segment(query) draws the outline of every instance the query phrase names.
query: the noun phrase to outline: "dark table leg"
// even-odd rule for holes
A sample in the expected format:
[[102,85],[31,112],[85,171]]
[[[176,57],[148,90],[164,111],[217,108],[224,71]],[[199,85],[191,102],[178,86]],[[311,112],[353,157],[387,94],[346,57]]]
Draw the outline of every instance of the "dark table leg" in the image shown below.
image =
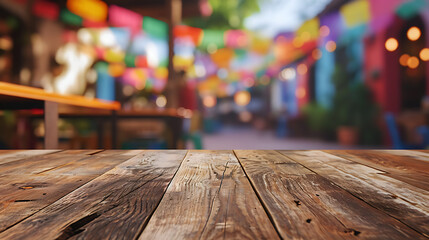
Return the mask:
[[116,111],[112,111],[111,122],[111,132],[112,138],[111,136],[112,144],[112,149],[117,149],[117,130],[118,118],[117,113]]
[[170,119],[169,117],[168,124],[169,125],[172,135],[172,142],[170,143],[168,143],[168,148],[173,149],[177,149],[179,141],[182,135],[183,119],[178,117],[171,117]]
[[45,101],[44,112],[45,134],[45,135],[44,141],[45,149],[57,149],[58,147],[58,103],[54,102]]

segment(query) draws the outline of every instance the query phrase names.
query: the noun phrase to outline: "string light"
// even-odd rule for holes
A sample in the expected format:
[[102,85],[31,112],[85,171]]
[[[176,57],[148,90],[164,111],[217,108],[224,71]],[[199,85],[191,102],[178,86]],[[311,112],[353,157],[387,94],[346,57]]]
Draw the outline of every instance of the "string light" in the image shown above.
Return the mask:
[[398,41],[394,38],[391,38],[387,39],[385,43],[385,47],[388,51],[392,52],[396,50],[397,49],[399,44],[398,45]]
[[421,50],[419,55],[421,60],[425,61],[429,61],[429,48],[425,48]]
[[303,75],[307,73],[308,69],[307,65],[303,63],[302,63],[297,66],[297,70],[298,74]]
[[322,27],[321,25],[319,32],[320,30],[320,36],[325,37],[329,35],[330,33],[330,28],[328,26],[324,25]]
[[245,106],[249,104],[251,99],[251,96],[249,92],[245,91],[238,91],[234,96],[234,100],[237,105],[241,106]]
[[320,59],[322,57],[322,53],[320,49],[314,49],[312,53],[312,57],[316,60]]
[[411,57],[407,54],[403,54],[400,58],[399,61],[402,66],[407,67],[408,65],[408,59]]
[[412,69],[416,69],[419,65],[419,60],[418,58],[413,56],[414,57],[410,57],[407,62],[408,62],[408,67]]
[[409,40],[414,41],[418,40],[420,38],[421,34],[421,30],[417,27],[414,26],[410,28],[407,32],[407,36]]
[[205,95],[203,98],[203,105],[208,108],[212,108],[213,107],[217,104],[217,100],[215,96],[211,95]]
[[328,41],[325,46],[326,50],[329,52],[334,52],[336,49],[336,43],[333,41]]

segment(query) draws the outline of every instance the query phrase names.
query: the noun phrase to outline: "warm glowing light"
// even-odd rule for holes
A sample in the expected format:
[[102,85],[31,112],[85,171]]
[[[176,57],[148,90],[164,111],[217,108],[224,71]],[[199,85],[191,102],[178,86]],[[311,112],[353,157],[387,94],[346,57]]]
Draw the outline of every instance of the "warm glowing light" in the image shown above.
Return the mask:
[[336,43],[333,41],[328,41],[325,46],[326,50],[329,52],[334,52],[336,49]]
[[409,40],[414,41],[418,40],[420,38],[421,34],[421,30],[417,27],[413,26],[415,27],[411,27],[407,32],[407,36]]
[[391,38],[387,39],[385,43],[385,47],[388,51],[392,52],[396,50],[398,47],[398,41],[394,38]]
[[238,91],[234,96],[234,100],[237,105],[241,106],[245,106],[249,104],[251,99],[251,96],[249,92],[245,91]]
[[161,95],[157,97],[156,102],[156,106],[160,108],[164,108],[166,106],[167,102],[167,100],[165,96]]
[[312,57],[316,60],[320,59],[322,57],[322,53],[320,49],[314,49],[312,53]]
[[421,60],[425,61],[429,61],[429,48],[425,48],[421,50],[419,55],[421,59]]
[[217,103],[217,101],[216,96],[211,95],[207,95],[203,97],[203,105],[208,108],[210,108],[214,107]]
[[90,45],[93,44],[93,40],[94,40],[92,35],[90,31],[89,30],[85,28],[82,28],[78,30],[77,35],[78,40],[84,44]]
[[250,122],[252,119],[252,114],[248,111],[242,111],[244,112],[240,112],[239,115],[239,119],[243,122]]
[[411,57],[407,54],[403,54],[400,58],[399,61],[402,66],[407,67],[408,65],[408,59]]
[[414,69],[418,67],[419,65],[419,60],[418,58],[413,56],[414,57],[410,57],[407,62],[408,63],[408,67],[412,69]]
[[122,90],[123,95],[128,97],[132,95],[134,93],[134,89],[133,87],[129,85],[125,85]]
[[31,79],[31,73],[30,69],[26,68],[22,68],[24,69],[21,69],[20,74],[20,79],[21,83],[25,84],[29,84]]
[[329,35],[330,34],[330,30],[328,26],[324,25],[322,27],[321,25],[319,32],[320,30],[320,36],[325,37]]
[[13,46],[13,44],[12,40],[8,37],[2,37],[4,38],[0,38],[0,49],[6,50],[10,50]]
[[300,63],[297,67],[297,70],[298,74],[303,75],[307,73],[308,69],[307,65],[303,63],[301,65]]
[[285,68],[285,69],[281,71],[281,76],[280,74],[281,80],[291,80],[295,78],[296,77],[296,73],[295,69],[291,68]]
[[306,90],[303,88],[301,87],[297,89],[295,94],[297,98],[304,98],[306,95]]

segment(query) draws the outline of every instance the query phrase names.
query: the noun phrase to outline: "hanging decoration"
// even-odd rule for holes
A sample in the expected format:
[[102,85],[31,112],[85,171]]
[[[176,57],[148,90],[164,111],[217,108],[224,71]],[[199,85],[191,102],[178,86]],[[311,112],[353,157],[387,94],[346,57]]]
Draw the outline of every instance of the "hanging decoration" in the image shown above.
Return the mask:
[[348,28],[352,28],[356,26],[368,23],[370,19],[370,8],[368,0],[356,0],[344,5],[340,8],[340,12],[344,18],[345,24]]

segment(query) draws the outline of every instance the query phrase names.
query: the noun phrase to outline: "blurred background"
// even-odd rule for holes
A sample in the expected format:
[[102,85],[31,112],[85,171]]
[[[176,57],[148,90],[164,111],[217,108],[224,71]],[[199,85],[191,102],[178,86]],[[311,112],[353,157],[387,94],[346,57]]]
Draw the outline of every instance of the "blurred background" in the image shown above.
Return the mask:
[[[205,149],[321,149],[350,148],[426,148],[429,144],[429,35],[429,1],[425,0],[63,0],[0,0],[0,81],[39,88],[64,95],[77,95],[121,103],[121,111],[135,114],[135,119],[119,119],[117,141],[119,148],[170,148],[172,132],[180,132],[180,137],[174,147]],[[43,148],[44,125],[36,110],[28,112],[0,110],[0,148]],[[73,118],[60,118],[59,127],[60,147],[65,148],[95,148],[99,147],[110,148],[108,139],[112,138],[108,127],[97,127],[98,122],[90,117],[81,117],[83,110],[73,112]],[[184,120],[173,126],[155,117],[166,112]]]

